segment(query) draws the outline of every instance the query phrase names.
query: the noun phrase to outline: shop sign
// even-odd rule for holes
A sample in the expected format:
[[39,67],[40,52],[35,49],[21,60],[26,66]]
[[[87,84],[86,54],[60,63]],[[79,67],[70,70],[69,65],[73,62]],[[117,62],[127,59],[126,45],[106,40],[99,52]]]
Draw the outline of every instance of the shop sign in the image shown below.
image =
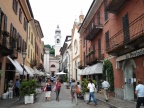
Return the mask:
[[130,53],[126,54],[126,59],[137,57],[143,55],[144,55],[144,48],[137,50]]

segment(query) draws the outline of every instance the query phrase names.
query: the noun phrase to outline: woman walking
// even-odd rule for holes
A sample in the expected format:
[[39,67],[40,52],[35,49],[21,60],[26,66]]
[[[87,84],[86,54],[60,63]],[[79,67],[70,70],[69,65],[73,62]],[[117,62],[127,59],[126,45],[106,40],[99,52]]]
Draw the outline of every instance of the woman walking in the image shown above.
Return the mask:
[[56,83],[55,87],[56,85],[56,91],[55,89],[56,95],[56,101],[59,101],[59,96],[60,92],[61,84],[59,79],[57,79]]
[[51,99],[51,95],[52,87],[50,79],[49,78],[45,86],[46,93],[45,94],[46,102],[47,100],[50,101]]

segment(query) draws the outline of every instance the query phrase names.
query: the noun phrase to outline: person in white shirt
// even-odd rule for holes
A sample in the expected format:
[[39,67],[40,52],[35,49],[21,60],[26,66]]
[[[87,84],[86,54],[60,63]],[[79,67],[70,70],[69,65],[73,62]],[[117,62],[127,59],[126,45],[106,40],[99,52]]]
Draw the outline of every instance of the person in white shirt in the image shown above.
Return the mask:
[[135,93],[137,96],[137,103],[136,108],[140,108],[142,102],[144,106],[144,86],[141,80],[139,78],[138,81],[138,85],[136,86]]
[[89,79],[89,82],[87,87],[89,90],[89,99],[87,103],[88,105],[91,101],[91,97],[92,97],[95,104],[97,107],[97,103],[94,93],[96,90],[95,86],[91,79]]
[[110,86],[110,85],[107,81],[103,80],[102,85],[103,90],[104,88],[104,94],[106,101],[107,103],[108,101],[108,90]]

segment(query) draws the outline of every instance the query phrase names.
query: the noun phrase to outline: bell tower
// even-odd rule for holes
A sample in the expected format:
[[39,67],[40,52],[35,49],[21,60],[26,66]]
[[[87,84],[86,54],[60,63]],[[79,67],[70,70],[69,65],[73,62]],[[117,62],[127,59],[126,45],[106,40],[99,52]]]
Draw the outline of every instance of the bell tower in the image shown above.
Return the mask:
[[59,25],[57,25],[57,27],[55,31],[55,37],[54,35],[55,43],[54,47],[55,51],[55,56],[60,55],[60,52],[59,51],[61,47],[61,30],[59,29]]

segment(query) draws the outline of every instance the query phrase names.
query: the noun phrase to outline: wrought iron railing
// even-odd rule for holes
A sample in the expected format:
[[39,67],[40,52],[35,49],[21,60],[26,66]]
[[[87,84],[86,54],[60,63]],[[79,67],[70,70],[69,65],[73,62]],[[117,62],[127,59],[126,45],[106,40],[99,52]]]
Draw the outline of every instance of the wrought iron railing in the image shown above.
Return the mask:
[[8,37],[1,32],[0,33],[0,45],[8,49],[9,49],[9,37]]
[[[112,36],[106,44],[107,44],[107,48],[106,49],[108,52],[121,46],[127,44],[132,41],[144,35],[144,14],[143,14],[137,18],[129,24],[129,26],[125,29],[123,29],[118,32],[113,36]],[[128,35],[129,39],[125,38],[127,36],[124,36],[125,31],[126,32],[130,32],[126,34],[130,35],[129,36]]]

